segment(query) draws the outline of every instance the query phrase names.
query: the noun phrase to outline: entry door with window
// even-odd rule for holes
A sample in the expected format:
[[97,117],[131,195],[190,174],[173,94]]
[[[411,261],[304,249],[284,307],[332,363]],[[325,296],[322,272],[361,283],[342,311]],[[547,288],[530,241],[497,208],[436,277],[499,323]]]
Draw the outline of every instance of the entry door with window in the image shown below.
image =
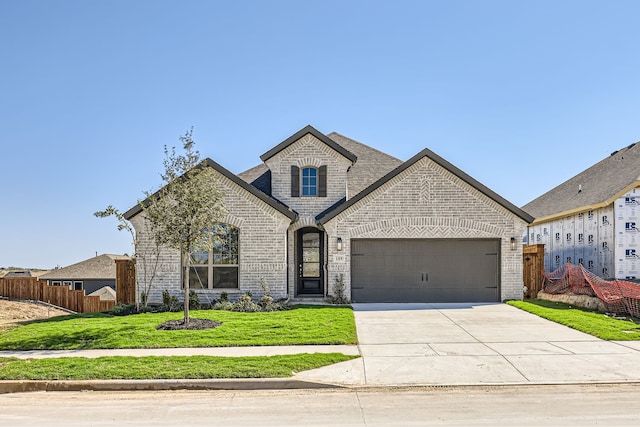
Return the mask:
[[324,233],[320,230],[313,228],[306,228],[298,231],[298,294],[317,295],[323,295],[323,239]]

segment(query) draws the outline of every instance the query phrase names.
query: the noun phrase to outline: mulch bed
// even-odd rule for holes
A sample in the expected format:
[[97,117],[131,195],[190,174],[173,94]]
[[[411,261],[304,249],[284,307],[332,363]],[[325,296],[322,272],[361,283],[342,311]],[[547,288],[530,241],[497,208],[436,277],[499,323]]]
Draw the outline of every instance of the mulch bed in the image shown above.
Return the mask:
[[215,328],[221,325],[223,323],[215,321],[206,319],[202,319],[190,318],[189,322],[186,326],[183,320],[171,320],[163,323],[157,326],[156,329],[161,330],[201,330],[206,329]]

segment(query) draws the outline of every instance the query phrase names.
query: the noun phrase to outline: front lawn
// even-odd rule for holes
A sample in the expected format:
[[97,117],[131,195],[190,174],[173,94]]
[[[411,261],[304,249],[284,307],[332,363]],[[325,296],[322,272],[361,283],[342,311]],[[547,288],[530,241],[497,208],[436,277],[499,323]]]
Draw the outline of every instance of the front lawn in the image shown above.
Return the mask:
[[347,356],[339,353],[321,354],[308,354],[282,355],[277,356],[241,357],[178,356],[172,357],[103,357],[94,359],[84,358],[64,358],[19,360],[14,358],[0,358],[0,380],[85,380],[108,379],[202,379],[225,378],[283,378],[290,377],[295,373],[353,359],[359,356]]
[[605,340],[612,340],[625,341],[640,340],[640,324],[634,322],[629,320],[621,320],[612,318],[600,313],[581,309],[563,303],[534,299],[522,301],[509,301],[508,304],[544,318],[564,325],[589,334]]
[[156,330],[156,326],[166,321],[183,318],[182,312],[148,313],[125,316],[112,316],[100,313],[92,314],[64,316],[34,322],[0,333],[0,350],[37,350],[135,348],[163,348],[286,345],[353,344],[357,342],[353,312],[349,307],[306,306],[286,311],[246,313],[212,310],[191,311],[191,318],[209,319],[222,322],[221,326],[213,329],[197,330]]

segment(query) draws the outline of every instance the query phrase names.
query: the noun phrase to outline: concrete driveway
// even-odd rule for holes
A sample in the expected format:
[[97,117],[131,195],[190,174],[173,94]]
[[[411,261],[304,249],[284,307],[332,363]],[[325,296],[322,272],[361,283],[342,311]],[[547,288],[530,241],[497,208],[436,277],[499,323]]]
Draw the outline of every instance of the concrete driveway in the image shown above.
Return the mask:
[[348,385],[437,385],[546,384],[612,382],[640,382],[640,342],[607,342],[530,314],[505,304],[353,304],[362,358],[298,374],[299,379]]

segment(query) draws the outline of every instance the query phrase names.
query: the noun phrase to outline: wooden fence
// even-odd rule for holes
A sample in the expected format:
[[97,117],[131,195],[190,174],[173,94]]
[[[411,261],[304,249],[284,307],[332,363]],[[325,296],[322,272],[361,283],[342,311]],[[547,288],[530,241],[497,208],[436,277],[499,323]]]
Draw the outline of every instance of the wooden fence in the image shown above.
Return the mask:
[[538,293],[542,290],[544,261],[544,244],[536,244],[523,247],[523,282],[527,289],[527,290],[524,296],[527,298],[536,298]]
[[136,280],[135,260],[119,259],[115,261],[116,263],[116,302],[123,304],[135,304]]
[[0,296],[18,300],[33,300],[47,303],[79,313],[84,313],[97,312],[111,310],[115,305],[115,301],[103,301],[97,296],[84,296],[84,290],[74,291],[65,286],[49,286],[46,281],[39,281],[35,278],[0,278]]

